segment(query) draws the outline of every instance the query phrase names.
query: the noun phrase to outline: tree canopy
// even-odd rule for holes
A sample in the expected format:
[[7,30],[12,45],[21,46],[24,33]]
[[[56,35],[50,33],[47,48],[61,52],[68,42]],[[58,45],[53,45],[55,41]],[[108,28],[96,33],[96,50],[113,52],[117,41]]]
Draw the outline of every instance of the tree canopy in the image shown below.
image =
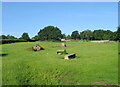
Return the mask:
[[71,38],[76,40],[77,39],[81,38],[80,37],[79,32],[77,31],[73,31],[71,35]]
[[23,33],[21,39],[23,39],[29,41],[30,39],[29,35],[27,34],[29,33]]
[[84,30],[84,31],[80,33],[80,35],[81,39],[92,40],[93,38],[93,34],[91,30]]
[[6,35],[8,36],[4,35],[2,35],[1,34],[0,39],[17,39],[17,38],[11,35]]
[[119,40],[120,42],[120,27],[118,27],[116,34],[116,40]]
[[[44,27],[45,28],[39,30],[38,35],[34,35],[36,36],[32,37],[32,40],[46,40],[53,41],[57,41],[61,39],[73,39],[77,40],[77,39],[81,40],[79,39],[84,40],[117,40],[115,41],[119,40],[120,42],[120,27],[117,28],[117,31],[114,32],[109,30],[103,30],[101,29],[92,31],[88,29],[83,31],[79,33],[79,31],[75,30],[77,31],[73,31],[71,35],[65,35],[65,33],[62,34],[60,29],[57,27],[51,26],[48,26]],[[24,39],[22,40],[30,41],[30,37],[29,37],[28,33],[23,33],[21,37],[18,39]],[[17,39],[16,37],[9,35],[2,35],[1,34],[0,39]]]
[[97,40],[109,40],[113,39],[113,32],[109,30],[94,30],[93,35],[94,39]]
[[69,35],[68,34],[67,39],[70,39],[72,37]]
[[39,40],[39,39],[38,35],[34,35],[36,36],[32,37],[32,40]]
[[66,34],[62,34],[62,38],[61,36],[62,39],[67,39],[67,38]]
[[48,26],[46,27],[42,28],[44,29],[40,29],[40,31],[38,33],[39,40],[60,40],[62,36],[61,31],[59,28],[52,26]]

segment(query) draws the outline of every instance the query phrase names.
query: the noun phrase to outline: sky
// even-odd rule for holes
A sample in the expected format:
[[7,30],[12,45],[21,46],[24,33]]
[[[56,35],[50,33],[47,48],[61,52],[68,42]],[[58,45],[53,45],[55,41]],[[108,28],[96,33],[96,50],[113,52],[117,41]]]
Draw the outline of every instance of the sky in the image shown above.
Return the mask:
[[2,5],[2,34],[7,35],[12,35],[18,37],[20,37],[24,32],[28,33],[30,37],[36,36],[40,29],[42,29],[47,26],[53,26],[57,27],[61,29],[62,33],[64,33],[67,35],[72,33],[72,31],[79,30],[77,31],[81,32],[87,29],[92,30],[101,29],[115,31],[117,30],[118,22],[118,3],[116,2],[3,2]]

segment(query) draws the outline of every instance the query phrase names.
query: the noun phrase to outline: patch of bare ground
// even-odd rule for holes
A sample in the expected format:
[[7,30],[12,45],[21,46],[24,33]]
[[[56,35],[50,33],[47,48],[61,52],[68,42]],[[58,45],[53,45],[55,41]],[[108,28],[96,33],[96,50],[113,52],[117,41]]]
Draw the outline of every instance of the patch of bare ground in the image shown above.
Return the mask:
[[106,83],[102,80],[98,80],[98,81],[95,82],[97,83]]
[[70,80],[64,77],[61,77],[57,78],[65,82],[72,83],[77,84],[75,85],[80,85],[80,83],[79,82],[74,80]]
[[105,86],[111,86],[116,85],[114,86],[120,85],[120,84],[114,83],[105,83]]

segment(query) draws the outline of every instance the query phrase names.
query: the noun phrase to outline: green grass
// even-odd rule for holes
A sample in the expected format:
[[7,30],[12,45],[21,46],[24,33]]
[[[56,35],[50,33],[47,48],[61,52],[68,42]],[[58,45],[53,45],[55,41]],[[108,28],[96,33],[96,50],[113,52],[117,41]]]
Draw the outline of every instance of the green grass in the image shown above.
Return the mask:
[[[22,42],[20,43],[5,44],[1,46],[3,49],[1,54],[4,54],[2,58],[2,77],[3,85],[53,85],[98,85],[113,84],[117,84],[118,82],[118,46],[117,42],[103,43],[82,42],[67,42],[68,47],[61,47],[61,43],[59,42]],[[63,59],[65,55],[57,55],[56,52],[58,50],[63,50],[65,49],[69,54],[74,53],[78,56],[74,59],[68,60]],[[31,50],[31,47],[36,45],[37,44],[38,44],[44,48],[46,50],[38,51],[40,52],[35,52]]]

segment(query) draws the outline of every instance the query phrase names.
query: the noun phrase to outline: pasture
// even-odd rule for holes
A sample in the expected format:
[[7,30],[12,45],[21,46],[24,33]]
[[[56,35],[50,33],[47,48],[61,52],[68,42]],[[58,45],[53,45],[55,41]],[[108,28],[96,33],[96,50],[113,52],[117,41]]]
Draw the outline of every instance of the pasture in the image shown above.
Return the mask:
[[[67,42],[65,43],[69,46],[67,47],[63,47],[61,46],[61,42],[18,42],[20,43],[3,44],[2,47],[2,53],[1,51],[2,58],[2,84],[5,85],[110,85],[108,84],[116,85],[118,82],[118,43],[116,42],[103,43],[83,42]],[[57,50],[64,50],[65,48],[68,54],[75,53],[77,57],[73,59],[69,60],[65,60],[64,58],[65,54],[61,55],[57,55]],[[32,51],[31,47],[36,46],[34,45],[38,44],[44,48],[45,50],[40,51],[36,52]]]

